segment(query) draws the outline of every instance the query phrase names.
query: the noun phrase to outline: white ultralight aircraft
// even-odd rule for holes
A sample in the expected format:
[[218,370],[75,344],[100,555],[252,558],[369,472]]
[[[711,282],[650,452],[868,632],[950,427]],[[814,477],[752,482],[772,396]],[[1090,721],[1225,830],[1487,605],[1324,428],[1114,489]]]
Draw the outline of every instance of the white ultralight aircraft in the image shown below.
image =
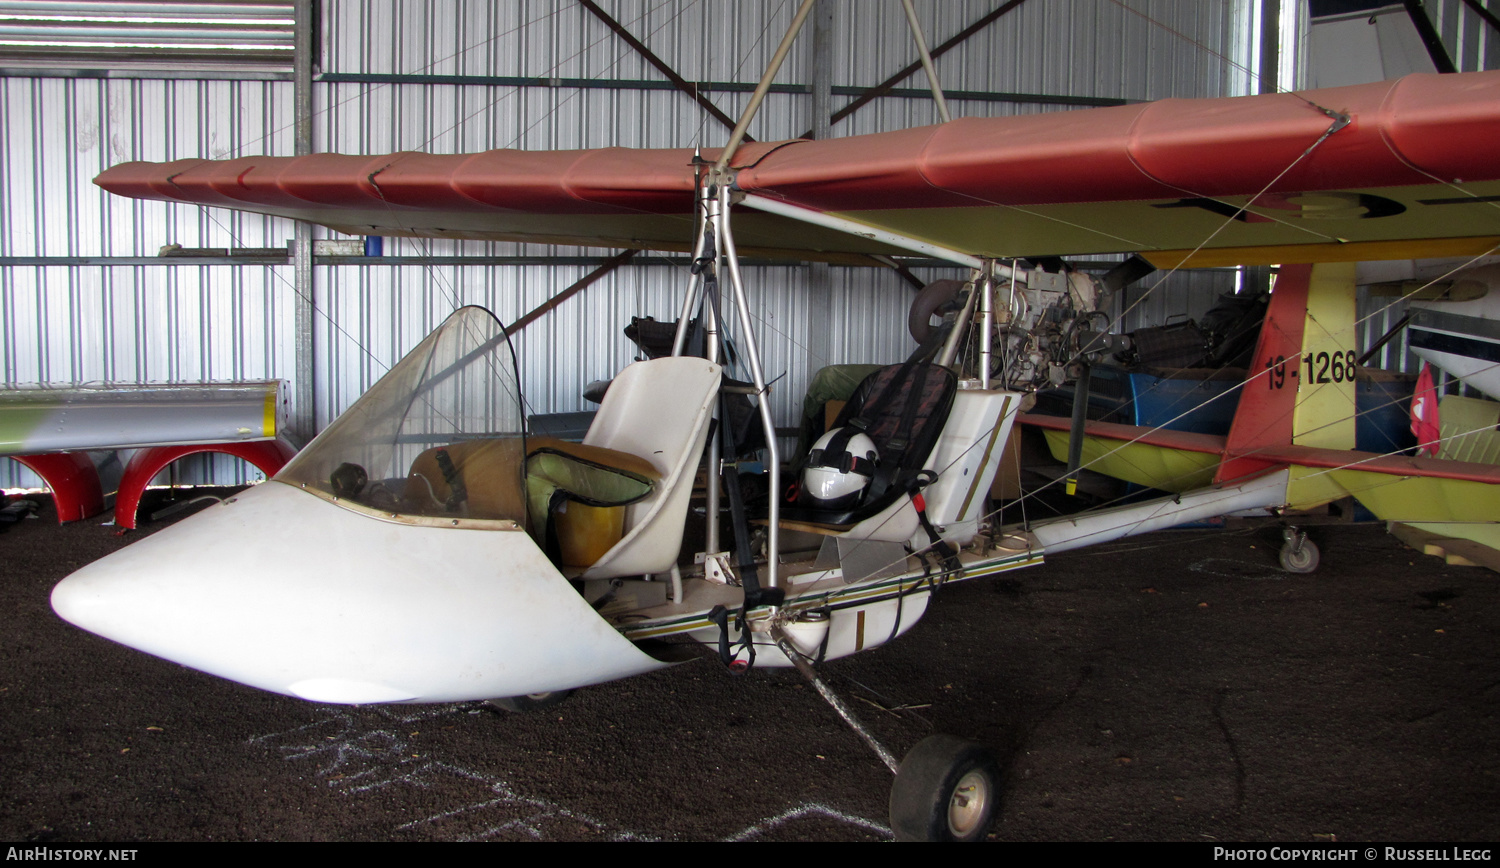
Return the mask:
[[[138,649],[255,687],[316,701],[355,704],[497,699],[513,709],[550,703],[575,688],[671,666],[676,638],[715,647],[728,663],[799,667],[897,774],[890,805],[898,838],[983,838],[998,800],[998,769],[987,752],[964,740],[934,735],[897,762],[819,681],[812,665],[883,644],[912,627],[938,584],[1034,565],[1048,552],[1242,510],[1303,503],[1298,474],[1353,446],[1296,442],[1314,423],[1292,418],[1314,389],[1353,387],[1296,373],[1303,354],[1348,352],[1305,325],[1324,301],[1353,310],[1353,284],[1325,263],[1486,253],[1500,238],[1500,74],[1481,72],[1296,94],[1160,103],[998,119],[967,119],[924,129],[835,140],[745,145],[697,157],[690,151],[489,152],[475,155],[318,156],[118,165],[96,181],[110,192],[305,218],[345,231],[687,249],[696,254],[672,355],[630,365],[613,381],[582,444],[528,436],[506,331],[483,309],[459,309],[271,480],[69,576],[53,592],[55,611],[79,626]],[[1159,265],[1304,261],[1263,333],[1234,431],[1214,443],[1125,435],[1131,443],[1211,456],[1208,478],[1173,497],[1086,516],[1005,529],[988,520],[985,500],[1026,392],[1067,376],[1074,363],[1104,348],[1110,285],[1083,274],[1047,274],[1012,257],[1107,252],[1138,252]],[[740,392],[767,392],[739,268],[739,240],[747,252],[846,262],[915,253],[971,267],[973,277],[940,311],[945,321],[910,359],[874,374],[835,426],[848,431],[810,460],[837,484],[856,478],[851,503],[803,499],[783,504],[773,420],[759,402],[770,476],[764,554],[752,551],[741,520],[735,557],[720,555],[713,521],[702,571],[686,576],[678,564],[694,481],[705,454],[716,476],[722,459],[710,423],[727,385],[712,339],[701,357],[684,354],[695,312],[715,333],[721,282],[754,380]],[[822,538],[818,556],[783,564],[781,535],[794,530]],[[1462,477],[1495,491],[1493,467]],[[719,485],[707,485],[708,515],[718,515]]]

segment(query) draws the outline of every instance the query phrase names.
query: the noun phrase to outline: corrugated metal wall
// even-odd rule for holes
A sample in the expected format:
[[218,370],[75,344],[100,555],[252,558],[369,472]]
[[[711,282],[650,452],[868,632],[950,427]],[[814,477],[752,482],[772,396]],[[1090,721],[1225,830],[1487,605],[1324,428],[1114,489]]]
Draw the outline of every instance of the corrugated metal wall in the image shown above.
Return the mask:
[[1198,320],[1216,304],[1221,294],[1235,292],[1237,275],[1235,270],[1215,269],[1155,273],[1144,278],[1135,286],[1127,287],[1117,302],[1117,309],[1113,314],[1119,319],[1119,331],[1128,332],[1144,327],[1179,321],[1184,318]]
[[[1468,7],[1464,0],[1425,0],[1423,6],[1430,16],[1445,48],[1458,71],[1477,71],[1496,68],[1500,55],[1500,32],[1488,25]],[[1486,4],[1493,15],[1498,11],[1494,4]]]
[[[139,264],[163,247],[285,247],[294,231],[286,220],[107,197],[89,182],[101,169],[122,161],[292,153],[292,85],[286,81],[14,76],[0,79],[0,185],[0,329],[7,382],[149,381],[294,377],[291,266]],[[496,148],[657,147],[723,143],[726,131],[607,28],[572,0],[432,2],[329,0],[322,5],[320,75],[315,86],[314,149],[352,153],[415,149],[456,153]],[[1247,93],[1249,0],[1185,3],[1168,0],[1030,0],[937,60],[946,89],[973,93],[951,101],[956,116],[1056,110],[1055,102],[998,100],[988,93],[1139,99]],[[317,421],[324,426],[456,305],[483,304],[512,321],[591,269],[577,264],[473,265],[445,261],[454,256],[599,256],[599,251],[531,246],[386,239],[386,254],[430,257],[426,265],[340,265],[315,268]],[[781,424],[790,424],[809,372],[824,362],[898,359],[912,346],[903,326],[911,291],[893,272],[832,267],[829,304],[813,303],[805,266],[747,268],[769,378],[778,376],[774,407]],[[581,387],[612,374],[633,356],[621,330],[632,316],[676,317],[682,269],[643,263],[622,267],[519,334],[518,349],[533,413],[582,409]],[[692,81],[754,84],[796,5],[776,0],[624,0],[600,4],[682,76]],[[836,88],[873,86],[915,58],[899,3],[844,0],[836,4],[833,81]],[[931,123],[937,118],[920,73],[899,86],[917,91],[877,100],[833,128],[837,137]],[[750,132],[760,140],[798,136],[810,125],[808,94],[774,92]],[[935,46],[999,6],[996,1],[917,2],[929,43]],[[247,471],[223,458],[186,469],[184,479],[233,481]],[[726,114],[737,115],[749,93],[706,87],[705,92]],[[799,46],[777,82],[806,83],[808,51]],[[0,485],[35,484],[12,461]],[[557,80],[553,86],[520,86],[515,78]],[[851,99],[839,90],[835,109]]]

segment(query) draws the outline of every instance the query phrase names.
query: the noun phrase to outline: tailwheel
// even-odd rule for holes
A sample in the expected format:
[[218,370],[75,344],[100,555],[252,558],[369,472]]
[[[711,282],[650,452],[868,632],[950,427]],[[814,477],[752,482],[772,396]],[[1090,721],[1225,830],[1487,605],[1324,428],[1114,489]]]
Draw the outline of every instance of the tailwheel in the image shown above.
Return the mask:
[[1279,561],[1282,568],[1290,573],[1307,574],[1316,570],[1320,559],[1320,552],[1315,543],[1308,539],[1306,533],[1295,528],[1287,528],[1283,534],[1285,542],[1279,553]]
[[544,692],[511,697],[498,698],[489,700],[489,704],[507,711],[521,713],[535,711],[558,705],[570,697],[573,691],[570,689],[564,690]]
[[978,841],[984,838],[997,810],[999,801],[999,768],[994,756],[981,744],[952,736],[939,734],[928,737],[916,745],[901,762],[891,794],[889,807],[892,831],[898,841]]

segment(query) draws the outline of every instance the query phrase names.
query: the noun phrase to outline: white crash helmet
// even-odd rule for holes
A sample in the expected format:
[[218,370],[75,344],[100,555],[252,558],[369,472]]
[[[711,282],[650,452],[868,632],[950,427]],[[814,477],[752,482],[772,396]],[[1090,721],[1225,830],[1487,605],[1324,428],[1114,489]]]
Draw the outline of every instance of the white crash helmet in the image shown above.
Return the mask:
[[847,509],[855,506],[870,483],[878,461],[878,453],[874,443],[867,435],[852,429],[838,428],[825,434],[815,442],[803,471],[798,503],[824,509]]

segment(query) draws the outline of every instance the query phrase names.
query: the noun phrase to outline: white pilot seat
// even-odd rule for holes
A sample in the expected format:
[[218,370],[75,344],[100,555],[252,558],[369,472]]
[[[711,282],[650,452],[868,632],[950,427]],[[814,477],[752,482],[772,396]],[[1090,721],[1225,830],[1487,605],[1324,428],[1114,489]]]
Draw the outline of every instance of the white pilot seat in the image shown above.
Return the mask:
[[694,478],[704,447],[721,376],[721,366],[696,357],[669,357],[634,363],[621,372],[611,384],[583,443],[630,453],[651,462],[662,478],[652,495],[627,507],[623,537],[582,575],[585,580],[668,573],[677,565]]

